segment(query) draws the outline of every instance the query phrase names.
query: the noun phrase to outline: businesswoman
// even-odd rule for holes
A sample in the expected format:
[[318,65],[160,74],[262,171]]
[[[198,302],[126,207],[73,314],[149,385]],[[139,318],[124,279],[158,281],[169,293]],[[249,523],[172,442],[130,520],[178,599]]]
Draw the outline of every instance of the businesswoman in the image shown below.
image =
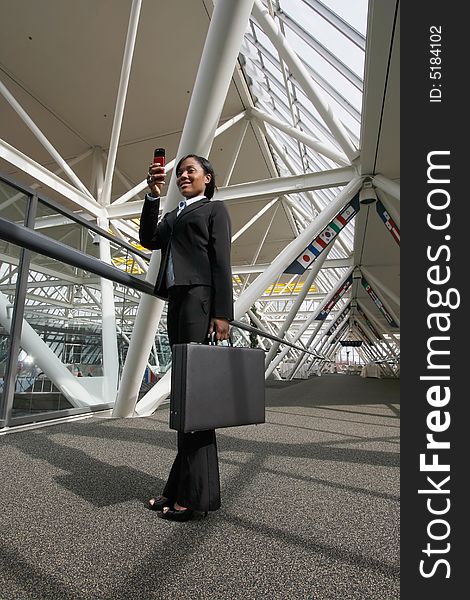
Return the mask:
[[[211,201],[215,190],[214,170],[208,159],[195,155],[187,155],[180,160],[175,169],[177,186],[183,198],[178,207],[158,220],[161,188],[165,183],[164,167],[154,164],[150,165],[147,180],[150,191],[146,196],[140,220],[140,242],[147,249],[162,249],[162,259],[155,287],[155,295],[168,300],[167,323],[169,343],[205,342],[212,332],[220,341],[229,337],[229,321],[233,319],[233,300],[230,252],[231,248],[231,225],[228,212],[223,202]],[[179,521],[187,521],[197,512],[215,511],[220,507],[220,489],[216,438],[214,429],[198,432],[177,434],[178,451],[161,497],[149,499],[148,508],[161,512],[164,518]]]

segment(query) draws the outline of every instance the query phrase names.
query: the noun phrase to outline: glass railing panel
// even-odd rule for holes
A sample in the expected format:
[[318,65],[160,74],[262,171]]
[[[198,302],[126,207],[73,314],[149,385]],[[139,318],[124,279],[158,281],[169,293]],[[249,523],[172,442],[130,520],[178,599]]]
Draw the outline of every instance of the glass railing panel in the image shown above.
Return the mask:
[[[111,406],[116,399],[105,385],[106,374],[103,370],[103,343],[101,278],[85,270],[70,266],[57,260],[32,252],[24,310],[24,319],[22,337],[22,351],[18,359],[18,373],[13,416],[31,415],[46,411],[87,408],[102,404]],[[113,283],[113,311],[116,328],[117,357],[110,357],[118,363],[118,384],[121,379],[133,331],[141,294],[129,286]],[[139,393],[140,398],[158,381],[171,365],[171,353],[166,332],[165,311],[149,357]],[[70,396],[70,386],[74,390]]]
[[12,417],[71,409],[89,409],[104,403],[103,396],[101,302],[100,279],[95,275],[46,256],[31,252],[31,260],[28,275],[21,340],[21,351],[18,357],[18,371]]
[[[136,317],[141,297],[141,293],[129,287],[115,284],[115,309],[119,359],[119,377],[121,381],[124,366],[133,332]],[[143,396],[146,391],[164,375],[171,365],[171,354],[166,327],[166,306],[165,304],[158,329],[148,357],[139,397]]]
[[0,217],[19,224],[24,224],[25,217],[28,204],[28,196],[7,183],[0,180]]
[[[80,251],[92,256],[99,258],[99,248],[98,239],[93,232],[84,225],[76,222],[60,213],[40,200],[38,204],[37,212],[34,227],[35,231],[62,243],[72,248]],[[97,221],[92,221],[95,225]]]
[[[78,250],[92,257],[100,258],[100,235],[88,228],[87,224],[78,223],[56,211],[55,209],[39,199],[34,227],[35,231],[62,243],[73,249]],[[143,265],[138,263],[131,251],[119,245],[120,239],[109,240],[112,264],[118,268],[136,275],[144,273]],[[87,219],[88,223],[97,226],[96,220],[82,213],[82,217]],[[136,242],[130,243],[143,250]],[[140,259],[141,264],[145,259]],[[107,232],[112,234],[111,229]]]
[[[116,395],[110,392],[103,370],[103,343],[101,278],[86,269],[69,265],[69,260],[76,265],[81,261],[79,255],[69,254],[77,249],[92,258],[99,258],[99,245],[96,234],[88,229],[87,224],[78,223],[60,213],[39,197],[36,208],[34,230],[70,248],[61,261],[33,251],[28,252],[29,265],[27,276],[20,348],[11,363],[14,375],[8,403],[3,404],[3,414],[12,425],[64,415],[112,406]],[[0,403],[3,395],[5,372],[11,353],[9,336],[19,274],[21,248],[0,239],[0,316],[0,384]],[[112,309],[116,319],[117,367],[118,385],[121,380],[141,296],[130,286],[113,282],[114,302]],[[171,365],[171,353],[166,332],[166,305],[150,352],[139,392],[139,399],[161,378]],[[0,182],[0,217],[23,227],[31,199],[8,184]],[[147,264],[145,258],[120,245],[117,239],[111,242],[112,266],[134,277],[144,280]]]
[[36,358],[29,353],[22,347],[20,347],[16,365],[16,372],[14,396],[11,417],[15,418],[67,410],[74,409],[73,405],[62,392],[46,374],[42,370],[38,365]]
[[[18,276],[18,271],[21,253],[22,249],[0,238],[0,415],[4,415],[4,395],[6,370],[10,352],[10,333]],[[24,224],[29,200],[27,196],[1,180],[0,183],[0,218],[20,225]]]

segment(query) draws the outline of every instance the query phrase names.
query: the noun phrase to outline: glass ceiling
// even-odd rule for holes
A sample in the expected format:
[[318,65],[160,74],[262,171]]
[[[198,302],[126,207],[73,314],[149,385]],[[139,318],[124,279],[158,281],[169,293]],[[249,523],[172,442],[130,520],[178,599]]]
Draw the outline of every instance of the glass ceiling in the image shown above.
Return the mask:
[[[367,16],[368,0],[347,1],[343,0],[262,0],[289,46],[298,56],[337,119],[341,122],[355,147],[359,147]],[[256,108],[299,129],[319,141],[342,152],[341,148],[324,123],[317,110],[258,23],[252,17],[240,52],[242,68]],[[321,172],[343,166],[265,122],[264,129],[280,176]],[[342,188],[330,188],[290,195],[298,210],[293,210],[293,217],[300,233],[336,196]],[[352,255],[354,238],[354,219],[343,229],[328,258],[344,258]],[[317,286],[327,292],[334,287],[347,269],[323,271],[317,278]],[[289,308],[280,300],[266,309],[275,311]]]

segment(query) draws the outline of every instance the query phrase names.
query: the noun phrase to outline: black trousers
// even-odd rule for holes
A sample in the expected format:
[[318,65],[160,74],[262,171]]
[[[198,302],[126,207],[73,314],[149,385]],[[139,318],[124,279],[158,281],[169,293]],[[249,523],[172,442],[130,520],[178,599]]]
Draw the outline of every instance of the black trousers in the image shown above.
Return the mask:
[[[220,484],[215,429],[190,433],[177,432],[177,443],[178,451],[162,495],[185,507],[204,512],[217,510],[220,506]],[[167,319],[169,342],[172,347],[174,343],[206,342],[210,319],[211,297],[212,288],[209,286],[175,286],[169,289],[169,297]]]

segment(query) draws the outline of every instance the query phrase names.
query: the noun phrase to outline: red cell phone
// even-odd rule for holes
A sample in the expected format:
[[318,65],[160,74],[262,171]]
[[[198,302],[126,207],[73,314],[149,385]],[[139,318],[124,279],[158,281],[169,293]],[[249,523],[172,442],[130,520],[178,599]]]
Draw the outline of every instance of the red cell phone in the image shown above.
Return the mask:
[[163,148],[156,148],[154,151],[154,155],[153,162],[154,164],[159,163],[163,168],[165,165],[165,149]]

